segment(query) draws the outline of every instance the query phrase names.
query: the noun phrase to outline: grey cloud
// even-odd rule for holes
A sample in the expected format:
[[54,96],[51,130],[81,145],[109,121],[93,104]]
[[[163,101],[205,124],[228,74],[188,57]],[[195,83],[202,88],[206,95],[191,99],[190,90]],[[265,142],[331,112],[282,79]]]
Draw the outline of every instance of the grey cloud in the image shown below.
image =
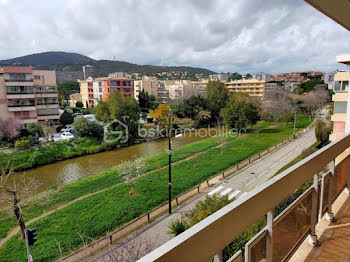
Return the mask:
[[[27,22],[21,17],[22,13],[16,14],[16,5],[22,5],[16,0],[11,8],[0,10],[0,58],[6,58],[40,51],[57,50],[78,52],[99,59],[117,59],[142,64],[177,65],[199,66],[219,71],[257,72],[262,71],[273,73],[292,71],[301,71],[310,69],[328,71],[333,70],[339,67],[335,62],[335,56],[342,52],[349,52],[350,33],[305,3],[301,0],[180,0],[174,1],[152,0],[113,0],[91,1],[84,0],[48,1],[44,4],[38,0],[34,0],[30,7],[41,6],[40,12],[26,14]],[[25,5],[20,12],[28,10]],[[48,7],[54,4],[55,8]]]

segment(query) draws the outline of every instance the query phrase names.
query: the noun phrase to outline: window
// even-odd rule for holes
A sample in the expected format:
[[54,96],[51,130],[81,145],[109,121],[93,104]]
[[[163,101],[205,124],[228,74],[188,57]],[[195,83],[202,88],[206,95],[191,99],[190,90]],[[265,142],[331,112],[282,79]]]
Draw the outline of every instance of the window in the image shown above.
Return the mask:
[[38,109],[37,112],[38,116],[53,115],[58,115],[58,109],[54,108],[49,108],[45,109]]
[[17,80],[17,74],[15,73],[11,73],[9,74],[10,76],[10,80]]
[[342,81],[342,91],[348,91],[349,85],[349,81]]
[[340,91],[341,83],[340,81],[335,81],[334,88],[335,93],[336,91]]
[[21,80],[26,80],[26,74],[22,73],[19,73],[18,75],[18,79]]
[[40,80],[41,79],[40,75],[35,75],[34,78],[36,80]]

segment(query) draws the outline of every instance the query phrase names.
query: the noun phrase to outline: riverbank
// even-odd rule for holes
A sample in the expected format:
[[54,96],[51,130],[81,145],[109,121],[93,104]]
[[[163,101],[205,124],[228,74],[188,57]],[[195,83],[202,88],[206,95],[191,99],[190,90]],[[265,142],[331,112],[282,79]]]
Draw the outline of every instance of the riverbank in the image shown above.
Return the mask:
[[[80,236],[86,237],[87,242],[105,235],[108,231],[117,228],[136,217],[148,211],[167,200],[167,170],[161,170],[159,181],[157,170],[151,169],[157,166],[156,162],[164,166],[168,155],[164,152],[148,159],[154,167],[147,167],[143,172],[152,171],[139,179],[136,188],[137,194],[133,196],[129,195],[130,187],[123,183],[115,168],[104,171],[98,174],[58,188],[49,190],[37,196],[40,204],[30,205],[30,201],[24,209],[26,220],[37,216],[61,204],[85,194],[89,193],[121,183],[101,193],[88,197],[33,223],[31,227],[38,228],[38,241],[33,248],[33,253],[39,261],[50,261],[58,258],[57,245],[61,246],[63,254],[69,253],[73,249],[79,248],[82,244]],[[194,169],[194,159],[184,161],[173,166],[173,196],[177,195],[185,191],[209,177],[275,144],[289,136],[293,133],[293,127],[284,127],[285,123],[274,124],[274,128],[260,130],[255,127],[250,133],[227,142],[224,146],[224,155],[216,138],[211,138],[180,148],[177,155],[175,151],[174,157],[185,158],[186,154],[192,155],[195,150],[202,153],[203,147],[207,149],[205,153],[199,154],[196,160],[196,165]],[[1,261],[12,261],[17,256],[25,258],[23,243],[14,236],[0,250]],[[10,228],[8,215],[0,214],[1,228],[8,228],[1,233],[6,235]],[[303,117],[297,124],[298,129],[307,126],[311,121]]]
[[88,154],[92,154],[117,148],[118,143],[106,143],[96,138],[76,138],[68,141],[58,142],[51,142],[50,145],[43,146],[37,149],[32,149],[21,151],[17,151],[10,153],[0,153],[0,168],[1,172],[6,172],[10,170],[15,171],[20,171],[29,169],[43,165],[63,160],[81,156]]

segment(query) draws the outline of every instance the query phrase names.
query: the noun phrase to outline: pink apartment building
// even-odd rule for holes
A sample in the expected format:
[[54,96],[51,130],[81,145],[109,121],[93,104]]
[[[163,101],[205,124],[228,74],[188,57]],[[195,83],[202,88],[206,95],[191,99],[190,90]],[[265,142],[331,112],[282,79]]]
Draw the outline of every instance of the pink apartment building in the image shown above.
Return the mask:
[[31,67],[18,67],[7,66],[3,67],[0,67],[0,118],[6,120],[15,118],[20,119],[23,125],[30,123],[37,123],[43,126],[52,126],[58,124],[59,115],[58,92],[57,94],[56,78],[55,71],[37,70]]

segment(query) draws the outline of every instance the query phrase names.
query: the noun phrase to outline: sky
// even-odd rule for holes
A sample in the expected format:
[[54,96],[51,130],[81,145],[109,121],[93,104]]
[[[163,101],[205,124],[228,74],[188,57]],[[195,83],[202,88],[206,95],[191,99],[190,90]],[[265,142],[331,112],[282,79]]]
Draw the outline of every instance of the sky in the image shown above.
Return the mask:
[[326,72],[344,68],[335,62],[336,55],[342,53],[350,53],[350,32],[307,4],[302,0],[119,0],[51,0],[47,1],[37,0],[26,1],[22,0],[0,0],[0,59],[6,59],[29,54],[50,51],[76,52],[92,58],[125,61],[133,63],[168,66],[175,65],[202,67],[218,72],[230,72],[251,73],[264,72],[273,74],[296,71],[318,70]]

